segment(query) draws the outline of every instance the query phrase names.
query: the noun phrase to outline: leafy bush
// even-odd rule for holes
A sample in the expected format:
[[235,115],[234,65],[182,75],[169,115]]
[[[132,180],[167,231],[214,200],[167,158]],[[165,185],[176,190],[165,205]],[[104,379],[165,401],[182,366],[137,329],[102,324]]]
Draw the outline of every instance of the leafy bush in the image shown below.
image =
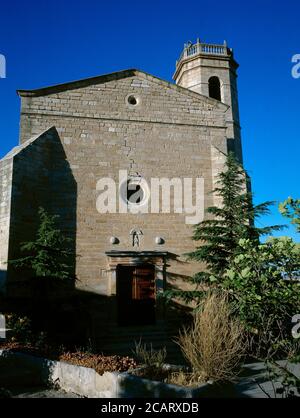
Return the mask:
[[228,154],[225,164],[225,170],[218,175],[217,186],[213,192],[221,201],[223,205],[210,207],[205,211],[208,215],[206,219],[194,227],[193,240],[200,244],[195,250],[187,254],[188,258],[205,264],[208,270],[198,272],[193,278],[193,282],[197,287],[195,291],[186,292],[182,291],[177,292],[179,297],[188,300],[190,299],[197,302],[202,298],[201,285],[209,283],[210,274],[220,278],[229,265],[239,245],[239,239],[250,239],[254,242],[258,243],[259,237],[283,229],[282,225],[276,225],[262,228],[255,225],[255,220],[265,215],[271,213],[269,207],[275,203],[270,201],[254,206],[252,200],[252,196],[247,187],[247,173],[238,161],[233,153]]
[[185,328],[181,333],[177,341],[184,355],[192,367],[193,381],[204,382],[209,380],[218,381],[228,381],[234,379],[238,372],[240,363],[245,351],[244,328],[238,320],[232,318],[232,312],[227,301],[226,297],[212,293],[208,295],[199,308],[194,314],[194,322],[192,328]]
[[[273,389],[273,395],[276,399],[277,397],[286,398],[300,398],[300,379],[294,373],[289,370],[289,365],[287,360],[286,364],[282,365],[275,362],[266,362],[265,364],[267,372],[267,377],[269,381],[271,381]],[[261,389],[268,397],[272,397],[263,388],[258,381],[258,384]]]
[[290,196],[288,199],[279,205],[279,210],[282,215],[290,219],[292,224],[296,227],[297,231],[300,232],[300,199],[294,199]]
[[31,321],[28,317],[20,317],[15,314],[10,314],[6,316],[6,327],[9,331],[8,330],[8,335],[7,342],[15,342],[25,344],[30,344],[32,340]]
[[6,319],[7,337],[3,344],[7,349],[24,351],[33,352],[41,351],[41,352],[45,351],[49,348],[47,338],[47,334],[44,332],[40,332],[36,333],[32,331],[32,324],[31,319],[26,316],[19,316],[16,314],[6,314]]
[[219,289],[226,293],[234,311],[252,333],[258,336],[260,347],[266,351],[273,350],[274,354],[282,349],[287,340],[291,340],[291,333],[290,329],[291,319],[294,315],[300,312],[300,281],[294,279],[299,275],[300,267],[300,249],[289,237],[279,239],[273,239],[264,244],[257,245],[249,240],[241,240],[239,250],[225,273],[221,282],[211,277],[211,282]]

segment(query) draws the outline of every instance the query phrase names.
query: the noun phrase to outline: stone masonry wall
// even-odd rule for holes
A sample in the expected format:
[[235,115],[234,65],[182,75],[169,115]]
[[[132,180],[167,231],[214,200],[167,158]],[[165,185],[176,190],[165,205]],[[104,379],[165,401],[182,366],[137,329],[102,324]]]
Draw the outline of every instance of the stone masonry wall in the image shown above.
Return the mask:
[[[226,153],[226,106],[216,101],[140,73],[120,78],[116,76],[91,85],[72,87],[67,91],[45,92],[35,97],[22,97],[21,134],[21,142],[51,126],[55,126],[77,187],[76,239],[78,287],[103,295],[108,294],[107,263],[106,251],[114,249],[123,250],[132,250],[132,238],[129,232],[134,228],[142,229],[143,234],[139,250],[158,250],[167,251],[175,255],[169,263],[168,272],[169,280],[179,286],[184,286],[182,279],[196,271],[199,267],[185,261],[183,254],[193,249],[195,245],[191,239],[193,228],[185,223],[185,214],[99,214],[96,209],[96,201],[99,194],[96,189],[96,182],[103,177],[111,177],[118,183],[118,170],[126,170],[130,173],[138,173],[148,181],[153,177],[181,178],[188,177],[205,177],[205,206],[211,205],[214,201],[210,193],[216,173],[211,154],[215,148],[222,153]],[[128,105],[127,98],[132,94],[138,98],[138,106]],[[53,201],[57,214],[66,213],[65,208]],[[109,241],[111,236],[117,236],[120,241],[119,245],[113,247]],[[163,237],[166,243],[161,246],[154,244],[157,236]]]
[[[77,208],[77,252],[80,256],[77,265],[77,274],[83,287],[106,295],[106,285],[105,270],[107,266],[105,251],[115,248],[109,244],[110,235],[117,236],[121,242],[117,249],[132,249],[129,231],[133,228],[138,228],[144,231],[140,250],[162,249],[154,244],[155,236],[161,236],[167,241],[163,249],[179,256],[193,247],[190,237],[192,232],[191,226],[185,225],[183,215],[169,214],[99,214],[96,210],[96,182],[103,177],[111,177],[118,182],[118,173],[120,169],[139,173],[148,180],[152,177],[204,177],[207,197],[212,185],[211,144],[215,145],[225,152],[224,109],[208,99],[197,99],[170,89],[158,83],[137,77],[123,79],[42,97],[26,98],[22,108],[22,142],[26,133],[32,135],[50,125],[55,125],[59,134],[73,174],[78,185]],[[129,94],[136,94],[141,103],[136,107],[130,107],[125,100]],[[175,262],[174,270],[179,274],[188,274],[192,271],[190,265],[183,266]],[[208,198],[206,204],[212,203]]]
[[0,161],[0,228],[0,292],[4,290],[6,281],[7,273],[7,264],[9,244],[10,221],[11,201],[12,174],[13,168],[13,163],[12,158],[8,158]]
[[[20,243],[33,239],[38,225],[38,207],[44,207],[49,213],[56,213],[56,206],[61,206],[60,212],[63,216],[64,230],[71,235],[75,228],[75,222],[72,216],[76,211],[76,193],[73,186],[72,176],[68,168],[55,127],[30,139],[14,149],[8,156],[1,161],[1,194],[6,200],[1,200],[1,232],[1,260],[4,264],[9,259],[16,259],[21,255],[20,248]],[[7,282],[8,293],[13,292],[14,296],[23,291],[20,284],[26,277],[26,272],[21,275],[9,266]],[[55,209],[51,206],[55,201]],[[67,203],[61,200],[66,199]],[[71,200],[73,195],[75,200]]]
[[175,74],[176,84],[209,97],[209,80],[213,75],[219,78],[221,86],[221,101],[229,106],[226,114],[227,126],[228,148],[234,152],[242,163],[241,137],[238,98],[236,64],[232,57],[196,55],[179,63],[178,68]]

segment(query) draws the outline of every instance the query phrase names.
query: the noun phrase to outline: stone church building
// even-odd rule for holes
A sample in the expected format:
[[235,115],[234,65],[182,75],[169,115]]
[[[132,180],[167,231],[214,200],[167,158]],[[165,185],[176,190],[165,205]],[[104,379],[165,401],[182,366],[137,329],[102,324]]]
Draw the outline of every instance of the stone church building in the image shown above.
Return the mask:
[[[186,44],[176,66],[173,84],[139,70],[133,69],[33,90],[18,90],[21,100],[20,143],[0,161],[0,289],[8,297],[18,297],[24,277],[17,275],[6,262],[20,255],[20,243],[34,238],[38,220],[38,207],[44,207],[49,213],[60,215],[60,228],[75,241],[76,256],[74,263],[77,291],[93,295],[95,302],[89,312],[93,336],[98,332],[100,322],[106,326],[106,335],[133,338],[149,333],[159,339],[168,329],[166,309],[159,301],[158,294],[168,287],[185,287],[185,279],[202,267],[186,260],[184,254],[194,249],[196,243],[192,241],[193,225],[186,222],[186,212],[175,209],[175,190],[170,191],[170,211],[129,212],[123,208],[131,204],[129,197],[134,183],[141,194],[136,203],[137,208],[147,193],[140,180],[150,184],[152,178],[167,179],[203,178],[205,207],[220,203],[212,193],[218,174],[223,168],[226,154],[232,149],[242,162],[237,85],[237,63],[226,43],[220,46],[198,42]],[[100,179],[110,179],[116,184],[118,209],[102,214],[97,205],[100,191],[99,183]],[[120,172],[127,172],[128,178],[124,184],[120,184]],[[167,191],[161,188],[160,203]],[[111,301],[108,309],[106,301]]]

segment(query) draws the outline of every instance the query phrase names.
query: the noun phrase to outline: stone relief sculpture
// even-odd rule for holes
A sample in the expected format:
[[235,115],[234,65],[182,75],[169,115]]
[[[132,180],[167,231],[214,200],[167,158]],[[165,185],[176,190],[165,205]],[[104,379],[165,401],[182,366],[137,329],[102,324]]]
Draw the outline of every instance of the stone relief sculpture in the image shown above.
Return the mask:
[[130,235],[132,236],[132,246],[137,248],[141,247],[140,246],[141,237],[143,234],[141,230],[136,230],[134,229],[130,231]]

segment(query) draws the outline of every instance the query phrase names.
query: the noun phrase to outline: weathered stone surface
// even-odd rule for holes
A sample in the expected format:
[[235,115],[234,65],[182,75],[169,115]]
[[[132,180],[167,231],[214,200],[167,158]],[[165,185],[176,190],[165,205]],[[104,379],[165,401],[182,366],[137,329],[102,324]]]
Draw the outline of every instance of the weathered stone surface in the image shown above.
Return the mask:
[[[108,280],[100,274],[108,268],[105,251],[115,248],[108,242],[112,233],[119,238],[118,249],[127,250],[132,248],[130,232],[135,227],[144,230],[139,250],[154,250],[160,247],[155,242],[155,236],[162,236],[165,241],[164,249],[178,256],[178,261],[172,260],[169,273],[188,275],[194,272],[195,268],[192,263],[181,263],[181,255],[195,247],[190,238],[192,233],[191,226],[185,223],[185,214],[145,214],[141,215],[127,214],[99,214],[96,210],[96,200],[99,193],[95,190],[97,181],[104,177],[112,177],[118,185],[119,170],[127,170],[129,174],[139,172],[149,183],[152,177],[166,178],[205,177],[206,207],[214,202],[210,194],[215,176],[215,169],[212,163],[212,152],[227,152],[226,124],[225,115],[228,107],[214,100],[164,82],[139,72],[137,74],[114,80],[100,80],[100,83],[63,91],[30,97],[22,97],[21,126],[21,142],[51,125],[56,127],[77,191],[76,234],[77,252],[80,256],[77,261],[76,271],[82,289],[101,292],[100,282]],[[131,108],[126,102],[126,97],[130,94],[134,94],[141,99],[137,106]],[[53,196],[56,212],[66,219],[67,212],[63,211],[57,196]],[[52,163],[58,159],[53,152]],[[146,80],[148,87],[143,87]]]
[[12,179],[13,167],[12,163],[12,159],[8,158],[1,161],[0,164],[0,293],[5,291],[5,288],[7,276],[7,264],[9,249],[10,225],[11,203]]
[[[33,238],[37,225],[37,208],[42,205],[50,212],[60,215],[60,228],[75,240],[74,250],[78,256],[73,261],[76,272],[78,290],[99,295],[99,305],[88,312],[94,337],[101,332],[100,327],[107,327],[110,333],[116,322],[116,305],[100,313],[100,305],[105,306],[104,298],[116,296],[116,267],[118,262],[134,263],[133,257],[112,260],[106,253],[111,250],[128,251],[133,250],[132,230],[141,230],[138,251],[163,251],[171,257],[146,257],[142,260],[155,264],[157,290],[162,291],[167,282],[178,287],[187,287],[186,279],[202,267],[187,260],[183,255],[195,249],[195,242],[191,241],[192,227],[186,224],[186,213],[125,213],[99,213],[95,207],[100,192],[95,188],[99,179],[110,177],[119,185],[119,170],[126,170],[129,175],[140,175],[150,184],[152,178],[204,178],[204,207],[221,203],[211,194],[216,182],[216,176],[224,166],[224,156],[228,150],[228,141],[235,133],[229,129],[229,119],[237,122],[236,110],[232,110],[233,97],[237,92],[230,62],[216,57],[208,57],[200,62],[182,62],[181,72],[176,79],[179,85],[174,85],[137,70],[130,70],[34,91],[18,91],[22,99],[20,145],[0,161],[0,287],[7,286],[7,292],[14,296],[23,291],[14,272],[7,268],[6,261],[20,256],[20,243]],[[204,86],[210,73],[224,77],[224,104],[209,97]],[[200,76],[201,90],[192,91],[192,84]],[[160,328],[163,312],[161,308],[157,318]],[[131,96],[135,96],[136,104],[132,105],[127,101]],[[171,209],[175,199],[171,192]],[[133,340],[137,334],[128,335]],[[157,241],[156,237],[162,237],[163,241]],[[112,235],[118,241],[111,241]]]
[[[212,391],[212,385],[208,384],[201,385],[199,388],[191,389],[162,383],[139,378],[128,373],[106,372],[101,376],[92,369],[73,365],[62,362],[55,362],[18,353],[10,353],[0,350],[0,365],[4,370],[5,366],[12,373],[10,366],[10,361],[17,361],[18,367],[12,377],[23,386],[36,384],[37,385],[54,385],[67,393],[74,393],[83,397],[92,398],[138,398],[142,397],[157,398],[187,398],[205,396]],[[25,371],[32,370],[36,377],[35,383],[30,377]],[[12,379],[9,384],[15,384]]]
[[[24,354],[0,350],[0,386],[7,387],[11,389],[25,388],[42,387],[54,385],[65,393],[50,393],[49,397],[69,397],[75,397],[74,393],[81,397],[96,398],[199,398],[243,397],[258,398],[276,397],[274,389],[282,388],[282,376],[272,382],[268,380],[268,375],[265,364],[261,362],[243,365],[241,374],[235,384],[213,384],[213,382],[201,385],[195,388],[187,388],[144,379],[125,373],[107,372],[102,375],[97,374],[94,370],[60,362],[56,362]],[[280,366],[287,367],[289,371],[299,378],[300,374],[299,365],[290,364],[285,361],[277,361]],[[33,390],[32,396],[25,395],[20,397],[48,397],[40,394]],[[166,367],[178,370],[176,366],[165,365]]]
[[118,393],[118,373],[114,372],[106,372],[102,375],[100,375],[96,373],[95,380],[95,390],[99,397],[104,398],[117,397]]

